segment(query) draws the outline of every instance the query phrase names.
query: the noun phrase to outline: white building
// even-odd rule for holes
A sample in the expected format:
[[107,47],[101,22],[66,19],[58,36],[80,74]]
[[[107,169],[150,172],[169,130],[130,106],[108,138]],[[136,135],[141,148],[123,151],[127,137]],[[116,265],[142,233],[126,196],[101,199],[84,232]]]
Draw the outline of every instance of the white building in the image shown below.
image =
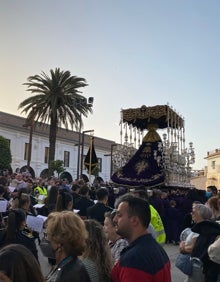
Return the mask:
[[215,150],[207,152],[207,156],[205,158],[207,161],[207,176],[206,187],[215,185],[219,191],[220,187],[220,149],[215,149]]
[[[24,127],[26,120],[25,118],[2,112],[0,112],[0,135],[9,140],[12,157],[12,170],[14,171],[18,168],[24,168],[27,164],[29,140],[30,136],[30,127]],[[75,180],[78,172],[88,175],[83,164],[81,168],[81,160],[82,146],[83,148],[83,158],[87,154],[90,142],[90,135],[82,133],[84,137],[84,142],[80,147],[80,155],[79,152],[79,133],[74,131],[59,128],[57,135],[55,160],[63,160],[66,172],[70,174]],[[33,170],[36,177],[40,177],[43,171],[48,168],[49,138],[49,127],[40,126],[38,123],[37,126],[33,129],[32,142],[31,159],[30,166]],[[94,136],[94,145],[99,164],[99,176],[105,181],[109,181],[110,177],[111,163],[111,146],[116,142]]]

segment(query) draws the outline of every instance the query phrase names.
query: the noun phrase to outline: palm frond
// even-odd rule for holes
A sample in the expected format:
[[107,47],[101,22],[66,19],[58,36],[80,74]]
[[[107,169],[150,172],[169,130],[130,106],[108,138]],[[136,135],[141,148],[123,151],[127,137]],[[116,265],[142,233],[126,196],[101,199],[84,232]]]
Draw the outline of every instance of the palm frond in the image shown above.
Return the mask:
[[54,143],[49,145],[54,147],[52,151],[54,151],[56,139],[54,134],[59,126],[63,126],[67,129],[70,125],[72,129],[78,127],[79,123],[83,122],[81,121],[82,116],[87,117],[89,113],[92,113],[92,109],[88,104],[86,98],[82,95],[81,88],[88,86],[85,78],[74,76],[71,75],[70,71],[63,71],[56,67],[53,71],[51,68],[49,75],[42,71],[39,75],[29,76],[24,84],[28,88],[26,89],[32,96],[27,98],[19,104],[18,108],[23,113],[27,114],[27,118],[30,122],[33,117],[35,121],[40,121],[43,125],[50,123],[50,142]]

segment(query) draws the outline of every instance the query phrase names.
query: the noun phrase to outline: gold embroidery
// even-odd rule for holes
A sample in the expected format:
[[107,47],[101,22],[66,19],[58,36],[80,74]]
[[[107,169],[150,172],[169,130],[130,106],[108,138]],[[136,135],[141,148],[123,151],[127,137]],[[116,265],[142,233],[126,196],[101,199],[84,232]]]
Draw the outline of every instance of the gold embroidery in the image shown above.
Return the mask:
[[146,160],[144,161],[138,162],[135,166],[135,170],[138,176],[139,174],[140,176],[140,173],[144,171],[146,168],[149,168],[149,165],[147,161]]

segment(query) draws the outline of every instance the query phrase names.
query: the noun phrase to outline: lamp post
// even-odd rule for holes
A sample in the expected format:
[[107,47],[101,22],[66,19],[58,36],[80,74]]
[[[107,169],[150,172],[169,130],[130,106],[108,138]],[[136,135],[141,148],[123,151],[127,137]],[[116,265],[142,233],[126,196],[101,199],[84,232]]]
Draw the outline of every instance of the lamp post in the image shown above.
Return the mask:
[[80,161],[80,155],[81,141],[81,137],[82,121],[82,116],[80,112],[80,122],[78,136],[78,151],[77,166],[77,179],[79,179],[79,175]]
[[[80,173],[80,158],[81,142],[81,137],[82,133],[81,135],[82,127],[82,114],[80,111],[80,121],[78,135],[78,150],[77,167],[77,179],[79,179]],[[82,99],[80,102],[81,105],[86,105],[90,107],[94,106],[93,105],[94,99],[93,97],[89,97],[87,103],[87,99]]]
[[27,153],[27,168],[29,172],[31,159],[32,148],[32,144],[33,128],[33,123],[32,125],[26,124],[24,124],[23,127],[30,127],[29,136],[28,150]]
[[27,168],[29,172],[30,169],[31,156],[32,152],[32,144],[33,130],[33,125],[31,125],[30,127],[29,140],[28,153]]
[[35,113],[36,107],[33,107],[32,111],[31,111],[29,119],[26,119],[26,121],[24,125],[22,126],[27,128],[30,127],[29,136],[28,150],[27,163],[27,168],[29,172],[31,159],[32,149],[32,142],[33,132],[35,120],[34,121],[35,115]]
[[111,164],[110,169],[110,178],[111,178],[113,171],[113,149],[115,146],[116,148],[118,144],[111,144],[111,162],[110,166]]
[[86,130],[82,132],[82,143],[81,158],[81,162],[80,171],[80,175],[82,175],[83,167],[83,163],[84,149],[84,135],[87,133],[94,133],[94,130]]
[[113,173],[114,168],[113,161],[114,154],[113,154],[115,150],[114,151],[114,147],[118,148],[116,147],[120,144],[114,143],[111,144],[110,153],[108,154],[104,154],[105,157],[110,157],[110,180]]

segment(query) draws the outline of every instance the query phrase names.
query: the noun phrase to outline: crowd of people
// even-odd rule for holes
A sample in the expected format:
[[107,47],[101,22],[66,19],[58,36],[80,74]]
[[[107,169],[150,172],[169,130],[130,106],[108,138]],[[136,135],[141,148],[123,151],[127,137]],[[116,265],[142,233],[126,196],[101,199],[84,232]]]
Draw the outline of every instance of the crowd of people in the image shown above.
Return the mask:
[[[220,234],[220,226],[218,222],[220,218],[220,197],[216,188],[212,186],[205,191],[196,189],[187,190],[173,189],[161,190],[157,189],[149,190],[145,187],[139,187],[135,189],[124,187],[115,187],[109,184],[101,183],[92,186],[80,179],[70,183],[65,179],[60,179],[53,177],[46,179],[32,179],[31,174],[19,172],[13,175],[0,176],[0,203],[0,209],[0,281],[47,281],[52,282],[70,281],[113,282],[154,281],[171,282],[170,260],[163,247],[164,244],[170,244],[179,245],[180,252],[187,253],[201,261],[200,272],[195,266],[193,272],[187,277],[188,281],[198,281],[197,278],[202,281],[218,281],[219,271],[219,252],[215,254],[220,245],[216,243]],[[51,265],[51,270],[47,277],[43,277],[40,267],[37,243]],[[27,217],[38,217],[39,215],[45,218],[42,232],[33,231],[28,224]],[[186,228],[189,228],[194,236],[189,245],[189,239],[181,241],[181,234]],[[26,272],[21,280],[15,270],[18,265],[26,265],[21,272]],[[13,267],[5,266],[10,259]],[[31,274],[36,268],[36,275]],[[29,262],[24,262],[30,257]],[[19,264],[17,262],[20,255]],[[196,217],[196,213],[200,215]]]

